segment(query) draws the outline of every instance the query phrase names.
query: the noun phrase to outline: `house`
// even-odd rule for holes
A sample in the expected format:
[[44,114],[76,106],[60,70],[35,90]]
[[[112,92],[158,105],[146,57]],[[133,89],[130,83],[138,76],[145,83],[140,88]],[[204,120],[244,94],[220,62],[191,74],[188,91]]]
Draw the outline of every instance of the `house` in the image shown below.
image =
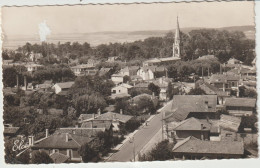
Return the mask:
[[125,83],[123,83],[119,85],[112,88],[111,91],[113,97],[113,95],[122,94],[128,94],[129,90],[134,87],[130,85]]
[[112,56],[107,58],[109,59],[105,62],[116,62],[114,61],[119,60],[119,57],[118,56]]
[[82,64],[78,65],[71,67],[71,69],[76,76],[92,75],[96,75],[98,71],[94,66],[87,64]]
[[34,72],[38,70],[44,66],[42,65],[41,65],[33,63],[28,63],[30,64],[26,64],[25,67],[26,67],[28,72]]
[[154,78],[154,74],[152,70],[150,68],[146,67],[142,67],[137,71],[137,75],[139,76],[144,80],[153,80]]
[[106,128],[90,128],[76,127],[68,128],[70,127],[66,128],[59,128],[53,133],[56,134],[66,134],[66,133],[68,134],[80,136],[89,137],[95,137],[97,136],[99,132],[105,132],[106,130]]
[[230,58],[227,62],[227,64],[242,64],[243,62],[238,60],[234,58]]
[[31,52],[29,55],[29,57],[30,61],[34,62],[38,62],[42,57],[43,59],[43,55],[41,53],[37,53]]
[[210,84],[212,84],[212,85],[220,90],[224,90],[223,91],[228,93],[228,95],[230,95],[232,90],[234,92],[235,92],[238,97],[239,95],[239,83],[240,77],[238,75],[224,74],[213,74],[210,78]]
[[39,91],[48,92],[46,91],[51,91],[51,89],[53,85],[52,80],[48,80],[44,81],[44,83],[36,85],[36,89]]
[[227,111],[228,111],[230,115],[239,116],[251,116],[256,107],[256,99],[252,98],[227,98],[225,103],[225,107]]
[[214,61],[218,61],[218,58],[213,55],[202,55],[204,56],[199,56],[201,57],[197,58],[197,60],[202,61],[207,61],[205,60],[209,61],[208,60]]
[[116,84],[123,83],[123,81],[124,75],[123,75],[119,73],[117,74],[115,74],[111,75],[111,80]]
[[125,76],[132,76],[137,75],[137,72],[139,68],[139,66],[128,66],[126,67],[122,69],[121,69],[119,73]]
[[20,127],[13,127],[12,124],[4,124],[4,136],[7,137],[12,137],[16,136],[18,131],[19,131]]
[[87,128],[103,128],[110,129],[112,125],[113,131],[118,131],[120,126],[120,124],[124,124],[133,118],[133,116],[128,115],[124,115],[121,111],[121,113],[106,112],[98,116],[93,119],[87,121],[83,121],[82,126],[80,127]]
[[72,86],[73,84],[74,86],[74,82],[64,82],[62,83],[57,83],[52,87],[55,91],[56,94],[61,94],[59,93],[65,92],[66,93]]
[[251,61],[252,66],[254,66],[255,68],[256,62],[256,56],[252,62]]
[[177,124],[178,125],[171,130],[174,132],[172,132],[176,138],[176,140],[183,139],[188,138],[186,137],[192,136],[202,140],[209,140],[210,138],[210,127],[211,127],[210,123],[205,123],[200,121],[200,120],[193,117],[191,117]]
[[177,121],[179,122],[191,117],[194,117],[200,119],[215,119],[218,117],[216,112],[217,112],[216,106],[217,104],[217,96],[215,95],[174,95],[172,100],[164,106],[161,110],[165,115],[164,121],[168,122]]
[[227,97],[230,97],[227,92],[225,92],[222,90],[220,90],[214,86],[204,81],[201,81],[197,82],[199,88],[200,88],[208,95],[217,95],[218,103],[219,104],[221,105],[224,104]]
[[[49,135],[47,129],[46,131],[46,137],[37,141],[34,141],[34,136],[30,136],[29,139],[29,146],[33,152],[40,150],[45,152],[51,156],[55,153],[60,153],[57,155],[64,155],[68,157],[69,162],[81,162],[82,160],[81,156],[80,155],[79,150],[81,146],[87,144],[85,143],[90,143],[95,139],[86,136],[76,135],[77,134],[62,133],[58,133],[50,135]],[[68,160],[64,158],[64,160],[66,160],[67,161]]]
[[241,122],[241,118],[239,117],[232,116],[230,115],[226,115],[222,114],[220,117],[220,121],[219,124],[221,129],[230,130],[228,131],[238,132],[238,128],[239,128]]
[[197,159],[202,159],[206,157],[206,158],[211,159],[224,159],[237,158],[241,158],[244,154],[244,146],[243,142],[235,141],[206,141],[198,139],[192,136],[191,136],[179,142],[174,146],[172,150],[174,157],[174,158],[187,159],[192,159],[190,160]]

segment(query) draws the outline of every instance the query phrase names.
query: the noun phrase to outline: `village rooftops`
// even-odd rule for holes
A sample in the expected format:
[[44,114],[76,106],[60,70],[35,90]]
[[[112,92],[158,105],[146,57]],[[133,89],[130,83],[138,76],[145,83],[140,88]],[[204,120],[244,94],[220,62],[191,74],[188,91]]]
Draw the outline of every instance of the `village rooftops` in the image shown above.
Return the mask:
[[193,112],[194,113],[198,112],[201,113],[205,112],[210,113],[215,113],[216,111],[217,99],[217,95],[175,95],[173,98],[173,100],[165,106],[163,107],[161,111],[164,111],[166,116],[165,119],[172,117],[176,119],[177,120],[181,121],[187,118],[189,114],[189,113]]
[[81,146],[92,141],[93,139],[94,138],[89,138],[85,136],[81,136],[65,133],[56,133],[58,134],[53,134],[45,138],[40,141],[36,142],[35,143],[32,147],[32,148],[43,149],[77,149]]
[[220,126],[222,129],[229,130],[237,132],[241,122],[241,118],[239,117],[232,116],[230,115],[226,115],[222,114],[220,118]]
[[215,95],[215,94],[219,96],[220,97],[229,97],[228,93],[224,92],[225,91],[220,90],[212,85],[208,84],[210,83],[205,82],[201,82],[200,81],[199,86],[202,90],[204,90],[207,95]]
[[85,64],[81,64],[71,67],[71,69],[82,69],[93,68],[94,66],[93,65]]
[[172,129],[175,130],[185,130],[200,131],[209,131],[211,127],[210,123],[201,122],[200,120],[193,117],[189,118],[181,122],[174,128]]
[[97,135],[97,133],[102,132],[106,131],[105,130],[105,128],[78,128],[75,127],[71,128],[60,128],[56,130],[54,134],[68,133],[72,135],[75,135],[88,137],[92,137]]
[[56,83],[56,85],[57,85],[62,89],[67,89],[72,87],[72,85],[76,82],[64,82],[62,83]]
[[256,99],[252,98],[226,98],[225,105],[226,106],[242,107],[250,107],[254,108],[256,105]]
[[239,81],[240,77],[236,75],[224,74],[213,74],[210,79],[210,83],[227,83],[227,81]]
[[110,112],[106,112],[108,113],[101,114],[101,115],[96,117],[95,120],[107,120],[111,121],[115,120],[119,121],[123,123],[125,123],[130,120],[133,116],[127,115],[116,113]]
[[102,120],[92,119],[94,120],[83,121],[81,127],[82,128],[101,128],[107,130],[109,130],[112,126],[113,128],[112,121],[110,120]]
[[244,153],[244,149],[243,142],[235,141],[208,141],[200,140],[194,137],[191,136],[177,143],[172,149],[173,153],[190,154],[217,154],[222,155],[220,154],[231,155],[243,155]]

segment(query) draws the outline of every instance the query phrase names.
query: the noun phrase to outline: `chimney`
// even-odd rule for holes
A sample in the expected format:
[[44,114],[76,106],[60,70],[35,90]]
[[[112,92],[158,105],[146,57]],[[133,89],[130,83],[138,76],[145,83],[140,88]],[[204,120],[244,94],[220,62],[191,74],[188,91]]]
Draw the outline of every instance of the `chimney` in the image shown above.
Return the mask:
[[113,114],[113,120],[116,120],[116,114]]
[[66,133],[66,142],[70,141],[69,140],[69,135],[70,134]]
[[95,118],[95,114],[93,112],[92,116],[93,120]]
[[91,122],[91,128],[93,128],[93,119]]
[[29,142],[29,146],[33,146],[34,144],[34,136],[29,136],[28,138]]
[[201,124],[201,140],[204,140],[203,129],[203,124]]
[[76,123],[75,128],[78,128],[78,124],[77,125]]
[[27,89],[27,76],[25,74],[24,79],[24,85],[26,91]]
[[120,113],[122,116],[123,112],[123,111],[124,110],[120,109]]
[[101,114],[101,112],[100,107],[97,112],[98,114],[99,117]]
[[49,131],[50,130],[46,129],[46,139],[49,135]]

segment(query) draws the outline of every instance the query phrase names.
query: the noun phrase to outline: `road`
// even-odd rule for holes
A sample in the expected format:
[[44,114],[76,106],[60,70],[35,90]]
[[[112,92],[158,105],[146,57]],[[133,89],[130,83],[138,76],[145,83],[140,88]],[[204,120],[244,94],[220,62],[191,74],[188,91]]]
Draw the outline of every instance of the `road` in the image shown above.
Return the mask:
[[[143,126],[145,127],[139,129],[134,136],[134,142],[128,141],[121,147],[119,151],[113,154],[108,160],[110,162],[124,162],[133,160],[134,152],[136,156],[141,150],[155,135],[162,127],[162,114],[160,113],[158,114],[156,114],[150,121],[148,125],[149,126]],[[134,150],[134,145],[135,147],[135,153]]]

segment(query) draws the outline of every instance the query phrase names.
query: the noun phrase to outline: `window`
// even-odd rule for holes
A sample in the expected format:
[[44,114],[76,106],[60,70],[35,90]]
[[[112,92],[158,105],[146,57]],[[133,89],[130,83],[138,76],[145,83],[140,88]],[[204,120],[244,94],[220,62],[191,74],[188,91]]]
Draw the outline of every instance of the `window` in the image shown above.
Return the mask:
[[113,90],[113,93],[116,93],[116,90]]
[[121,91],[122,90],[119,90],[119,94]]
[[53,153],[57,153],[55,152],[59,153],[59,149],[53,149]]
[[235,84],[234,82],[230,83],[232,84],[232,88],[233,86],[234,88]]

